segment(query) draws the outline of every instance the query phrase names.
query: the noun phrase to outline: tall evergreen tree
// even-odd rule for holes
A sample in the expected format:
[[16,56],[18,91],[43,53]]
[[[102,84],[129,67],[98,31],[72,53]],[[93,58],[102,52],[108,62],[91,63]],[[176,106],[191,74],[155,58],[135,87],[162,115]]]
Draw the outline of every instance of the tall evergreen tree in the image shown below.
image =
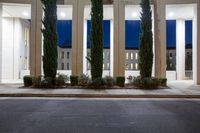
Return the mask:
[[103,0],[91,0],[92,7],[91,8],[91,63],[91,72],[92,78],[93,80],[97,78],[101,78],[102,77],[103,69]]
[[43,58],[43,62],[44,76],[46,77],[50,77],[53,79],[55,79],[57,72],[57,55],[58,57],[57,48],[57,11],[57,0],[41,0],[41,1],[43,5],[44,13],[44,17],[42,21],[44,28],[42,29],[43,37],[44,37],[43,42],[43,51],[44,55]]
[[139,62],[140,74],[142,78],[151,77],[152,72],[153,60],[153,41],[152,24],[152,13],[150,4],[150,0],[141,0],[141,4],[140,4],[142,9],[141,16],[141,25],[142,33],[140,39],[140,44],[139,55],[140,57]]

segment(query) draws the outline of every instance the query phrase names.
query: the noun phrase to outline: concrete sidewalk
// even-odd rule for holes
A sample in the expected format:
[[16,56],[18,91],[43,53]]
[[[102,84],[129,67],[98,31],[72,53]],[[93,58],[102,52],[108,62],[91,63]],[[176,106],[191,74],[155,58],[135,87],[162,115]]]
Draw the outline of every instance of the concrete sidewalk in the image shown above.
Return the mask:
[[82,89],[38,89],[22,88],[18,88],[23,85],[21,84],[0,85],[0,97],[74,97],[95,98],[200,98],[200,86],[195,85],[190,81],[175,81],[173,82],[169,82],[168,84],[170,88],[157,90],[149,90],[129,89],[114,89],[102,90]]

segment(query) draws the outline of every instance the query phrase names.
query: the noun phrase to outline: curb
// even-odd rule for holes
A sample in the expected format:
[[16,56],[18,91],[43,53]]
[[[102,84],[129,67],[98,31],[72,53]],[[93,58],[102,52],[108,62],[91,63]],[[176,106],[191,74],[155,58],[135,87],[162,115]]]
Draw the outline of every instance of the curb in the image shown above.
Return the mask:
[[178,98],[185,99],[183,98],[194,99],[200,99],[200,95],[158,95],[154,94],[150,95],[125,95],[115,94],[117,95],[111,94],[37,94],[23,93],[13,94],[15,93],[11,94],[13,93],[9,94],[0,94],[0,97],[51,97],[68,98]]

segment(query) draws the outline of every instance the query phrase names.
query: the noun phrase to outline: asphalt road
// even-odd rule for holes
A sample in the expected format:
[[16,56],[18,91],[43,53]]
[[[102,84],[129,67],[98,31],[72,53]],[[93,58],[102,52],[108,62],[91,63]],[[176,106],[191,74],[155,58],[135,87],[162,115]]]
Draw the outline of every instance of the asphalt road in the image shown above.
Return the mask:
[[76,99],[72,100],[68,99],[0,99],[0,133],[200,133],[200,100],[181,100],[183,101],[177,100],[84,100]]

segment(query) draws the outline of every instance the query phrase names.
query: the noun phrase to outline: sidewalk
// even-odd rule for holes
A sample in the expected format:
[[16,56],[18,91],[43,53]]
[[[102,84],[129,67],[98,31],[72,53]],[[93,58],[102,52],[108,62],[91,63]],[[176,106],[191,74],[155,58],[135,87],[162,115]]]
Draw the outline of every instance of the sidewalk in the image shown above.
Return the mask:
[[200,86],[194,85],[193,85],[191,81],[176,81],[172,82],[169,82],[169,87],[171,87],[167,89],[155,90],[149,90],[129,89],[122,89],[102,90],[81,89],[36,89],[22,88],[18,88],[23,85],[21,84],[1,85],[0,86],[0,97],[73,97],[94,98],[200,98]]

